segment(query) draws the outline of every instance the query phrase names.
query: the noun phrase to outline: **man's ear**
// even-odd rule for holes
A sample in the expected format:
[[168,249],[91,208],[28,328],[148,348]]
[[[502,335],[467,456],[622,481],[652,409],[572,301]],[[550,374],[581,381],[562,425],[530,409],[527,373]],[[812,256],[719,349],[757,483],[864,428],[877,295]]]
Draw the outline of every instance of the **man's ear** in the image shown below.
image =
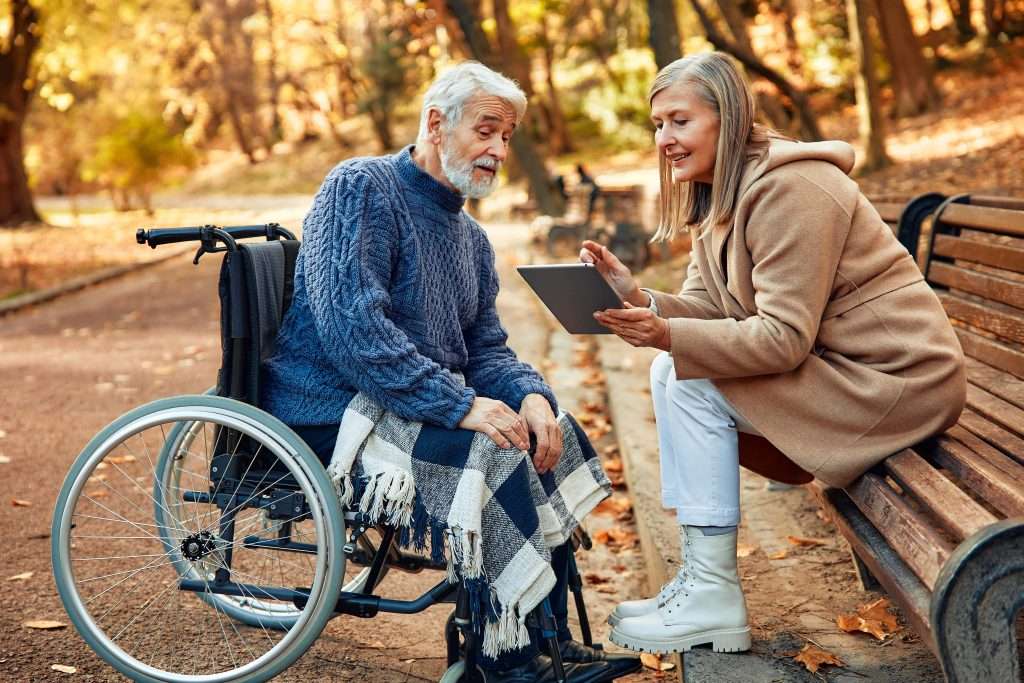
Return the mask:
[[443,117],[440,111],[435,108],[431,108],[428,113],[427,127],[428,129],[430,141],[435,144],[440,144],[441,127],[443,122]]

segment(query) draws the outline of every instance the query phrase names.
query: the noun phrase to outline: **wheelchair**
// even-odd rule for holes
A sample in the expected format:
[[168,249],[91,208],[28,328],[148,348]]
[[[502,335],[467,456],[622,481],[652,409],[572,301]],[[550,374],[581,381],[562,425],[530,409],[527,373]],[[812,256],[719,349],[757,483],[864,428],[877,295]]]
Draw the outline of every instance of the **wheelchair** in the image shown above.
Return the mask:
[[[139,230],[136,241],[154,248],[168,243],[199,242],[194,264],[205,254],[223,252],[219,283],[222,360],[215,387],[202,395],[184,395],[154,401],[122,415],[93,438],[75,460],[61,488],[52,524],[52,561],[57,591],[73,624],[90,647],[120,673],[136,681],[220,683],[266,681],[284,671],[309,648],[330,620],[341,615],[369,619],[381,612],[415,614],[438,604],[451,608],[445,630],[447,664],[442,683],[484,680],[478,663],[483,626],[470,608],[468,588],[444,574],[434,586],[414,600],[389,599],[376,593],[389,571],[447,570],[445,563],[400,547],[398,529],[371,524],[358,510],[342,509],[336,490],[316,455],[288,426],[258,407],[261,362],[270,355],[277,330],[290,303],[298,240],[278,224],[224,227],[211,226]],[[578,570],[570,562],[570,584],[584,644],[593,645]],[[552,645],[556,634],[547,600],[530,617]],[[589,538],[579,529],[573,545],[589,547]],[[562,672],[557,646],[550,648],[557,672]]]

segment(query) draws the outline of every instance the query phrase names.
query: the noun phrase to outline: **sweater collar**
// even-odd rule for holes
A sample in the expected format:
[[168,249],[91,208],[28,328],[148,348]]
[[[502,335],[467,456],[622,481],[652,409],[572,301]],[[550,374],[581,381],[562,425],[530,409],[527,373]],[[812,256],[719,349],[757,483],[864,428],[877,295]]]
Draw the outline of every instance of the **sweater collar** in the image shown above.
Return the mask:
[[465,202],[465,197],[455,190],[444,185],[418,166],[411,156],[415,145],[409,145],[395,156],[398,172],[403,181],[410,187],[448,212],[457,213],[462,209]]

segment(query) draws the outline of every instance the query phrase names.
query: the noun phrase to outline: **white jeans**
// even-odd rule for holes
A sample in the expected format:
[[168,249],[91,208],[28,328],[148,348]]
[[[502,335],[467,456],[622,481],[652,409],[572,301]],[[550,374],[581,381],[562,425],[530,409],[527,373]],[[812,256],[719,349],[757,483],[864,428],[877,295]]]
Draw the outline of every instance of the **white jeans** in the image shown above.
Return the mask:
[[651,366],[651,388],[659,442],[663,506],[677,510],[678,523],[699,526],[735,526],[740,522],[738,431],[759,434],[725,399],[709,379],[676,380],[673,362],[668,353],[664,352],[656,357]]

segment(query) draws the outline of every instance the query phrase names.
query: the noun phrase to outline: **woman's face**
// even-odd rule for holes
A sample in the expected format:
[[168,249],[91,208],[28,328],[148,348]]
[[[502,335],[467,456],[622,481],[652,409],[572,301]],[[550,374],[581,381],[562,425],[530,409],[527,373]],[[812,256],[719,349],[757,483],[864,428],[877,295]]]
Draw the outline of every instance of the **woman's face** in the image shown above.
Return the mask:
[[655,141],[660,153],[665,155],[672,168],[672,177],[675,182],[701,182],[711,184],[713,180],[720,126],[719,116],[711,106],[697,94],[696,86],[685,81],[675,83],[660,91],[652,100],[651,119],[656,128]]

